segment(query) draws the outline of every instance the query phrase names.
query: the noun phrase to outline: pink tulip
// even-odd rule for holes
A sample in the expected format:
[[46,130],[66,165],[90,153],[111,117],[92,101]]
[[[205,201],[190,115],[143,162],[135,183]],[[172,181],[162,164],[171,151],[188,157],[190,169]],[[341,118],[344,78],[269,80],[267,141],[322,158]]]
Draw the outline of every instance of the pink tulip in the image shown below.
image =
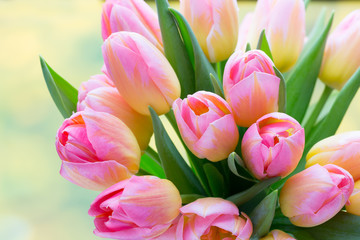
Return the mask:
[[132,176],[131,178],[120,182],[103,191],[93,202],[89,210],[89,215],[95,217],[94,223],[96,228],[94,232],[95,235],[106,238],[127,240],[153,239],[166,231],[170,226],[172,222],[179,214],[179,209],[181,206],[181,198],[179,192],[173,184],[168,180],[159,178],[152,176]]
[[149,105],[160,115],[168,112],[174,100],[180,97],[180,84],[176,75],[170,64],[161,52],[150,43],[147,39],[136,33],[126,32],[118,32],[111,35],[104,43],[102,47],[104,59],[108,73],[114,82],[116,87],[121,95],[132,108],[141,114],[150,115],[148,108]]
[[295,64],[303,48],[305,36],[305,6],[303,0],[258,0],[256,6],[252,24],[248,39],[254,49],[257,45],[261,31],[265,29],[265,32],[269,43],[276,67],[281,71],[287,71]]
[[359,49],[360,41],[360,8],[351,13],[345,18],[342,21],[330,35],[326,43],[324,55],[319,77],[323,82],[333,88],[340,90],[360,66],[360,47]]
[[268,235],[260,239],[261,240],[297,240],[288,234],[280,230],[272,230]]
[[284,177],[290,174],[296,167],[301,158],[304,149],[305,139],[304,129],[301,126],[295,119],[283,113],[272,113],[264,116],[257,121],[248,129],[244,135],[241,148],[245,163],[248,168],[256,178],[261,179],[269,178],[279,176]]
[[360,131],[353,131],[339,134],[327,138],[315,144],[311,149],[307,155],[306,160],[307,158],[306,168],[316,164],[324,165],[329,164],[333,164],[341,167],[348,171],[353,177],[355,181],[360,180]]
[[238,8],[236,0],[180,0],[180,10],[181,12],[189,23],[204,53],[211,62],[218,62],[227,59],[233,52],[236,46],[237,41],[239,24],[238,21]]
[[355,215],[360,216],[360,180],[359,180],[355,182],[354,189],[350,197],[349,198],[349,202],[350,203],[346,204],[346,210],[347,212]]
[[248,127],[256,121],[260,117],[268,113],[278,111],[278,100],[280,79],[275,74],[273,67],[274,65],[270,58],[263,52],[259,50],[253,50],[245,53],[239,52],[235,52],[228,61],[225,67],[223,80],[223,84],[226,101],[229,103],[233,111],[237,125],[244,127]]
[[145,37],[160,50],[163,50],[161,33],[158,18],[156,14],[153,9],[142,0],[115,0],[109,1],[109,0],[103,5],[102,22],[102,32],[103,40],[106,40],[111,34],[115,32],[124,31],[135,32]]
[[[248,37],[251,27],[251,23],[253,22],[254,14],[253,12],[246,14],[239,28],[238,39],[238,41],[236,47],[235,52],[240,51],[245,52],[247,43],[248,43]],[[254,48],[258,45],[254,45],[256,46],[251,46]]]
[[173,103],[173,108],[176,119],[182,138],[189,149],[199,158],[206,158],[211,161],[215,162],[227,158],[229,154],[235,150],[239,137],[237,128],[230,108],[226,101],[217,95],[211,92],[199,91],[192,95],[188,95],[188,97],[184,99],[178,99]]
[[308,168],[297,174],[289,178],[284,185],[281,191],[279,199],[281,211],[286,216],[287,216],[294,225],[302,227],[311,227],[319,225],[327,221],[337,214],[344,206],[353,190],[354,186],[354,181],[350,174],[342,168],[332,164],[321,166],[317,164]]
[[181,216],[176,228],[176,237],[171,239],[181,240],[200,239],[227,239],[246,240],[250,239],[252,232],[252,224],[250,218],[243,212],[239,217],[239,211],[235,204],[229,201],[219,198],[202,198],[180,208]]
[[94,190],[102,190],[138,172],[140,159],[140,150],[135,137],[131,131],[122,121],[108,113],[86,110],[86,111],[74,113],[70,118],[66,119],[58,131],[56,139],[56,149],[62,161],[60,173],[66,179],[82,187]]
[[89,91],[82,103],[78,105],[78,111],[84,110],[86,108],[92,109],[92,110],[100,112],[106,112],[111,114],[115,116],[124,122],[128,126],[135,136],[139,144],[141,150],[145,150],[148,145],[153,132],[152,122],[150,117],[145,115],[140,114],[131,108],[119,93],[115,87],[102,87]]

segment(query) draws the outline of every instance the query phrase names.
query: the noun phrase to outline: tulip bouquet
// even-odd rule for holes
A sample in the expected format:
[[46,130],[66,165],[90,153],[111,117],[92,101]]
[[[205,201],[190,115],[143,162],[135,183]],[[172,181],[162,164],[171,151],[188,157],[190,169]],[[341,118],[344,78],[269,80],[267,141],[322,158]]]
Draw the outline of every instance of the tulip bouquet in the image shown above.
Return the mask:
[[[41,57],[41,65],[48,88],[56,105],[65,119],[56,136],[56,149],[62,161],[60,175],[81,187],[101,192],[90,206],[89,215],[95,218],[95,234],[101,237],[116,239],[243,239],[296,239],[300,240],[325,239],[360,239],[360,130],[334,135],[351,101],[360,85],[360,9],[351,13],[330,33],[334,12],[329,16],[323,11],[307,37],[305,31],[305,12],[309,1],[297,0],[258,0],[255,10],[239,22],[237,1],[233,0],[180,0],[180,11],[170,7],[166,0],[156,0],[157,13],[142,0],[108,0],[103,4],[102,20],[103,54],[104,64],[102,74],[93,76],[77,90],[61,77]],[[318,78],[325,83],[322,96],[310,102]],[[170,126],[176,134],[169,137]],[[166,120],[171,124],[166,129],[163,124]],[[153,134],[155,144],[148,145]],[[181,140],[174,143],[176,136]]]

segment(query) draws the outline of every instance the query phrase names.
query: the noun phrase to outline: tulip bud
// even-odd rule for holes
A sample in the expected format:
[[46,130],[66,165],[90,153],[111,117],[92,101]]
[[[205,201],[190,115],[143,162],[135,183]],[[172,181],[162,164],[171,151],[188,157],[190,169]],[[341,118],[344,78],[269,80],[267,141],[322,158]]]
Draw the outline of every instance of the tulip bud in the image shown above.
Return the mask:
[[181,12],[189,23],[203,51],[211,63],[212,62],[217,62],[225,60],[232,54],[236,46],[239,26],[238,21],[238,8],[236,0],[180,0],[180,10]]
[[271,178],[279,176],[284,177],[290,174],[295,169],[301,158],[304,149],[305,139],[304,129],[301,126],[295,119],[283,113],[273,113],[265,115],[248,128],[244,135],[241,146],[242,152],[246,166],[255,177],[259,179]]
[[256,6],[253,19],[254,21],[249,34],[249,41],[253,47],[257,46],[260,34],[264,29],[270,46],[272,55],[276,66],[280,71],[287,71],[295,64],[303,48],[305,36],[305,8],[303,0],[258,0]]
[[355,181],[360,180],[360,131],[353,131],[335,135],[322,140],[314,145],[308,153],[306,159],[307,159],[306,168],[316,164],[324,165],[329,164],[333,164],[341,167],[348,171],[353,177]]
[[323,166],[316,164],[289,178],[285,183],[281,191],[279,199],[281,211],[286,216],[287,216],[294,225],[302,227],[311,227],[319,225],[327,221],[333,217],[343,208],[354,188],[354,182],[352,176],[345,170],[335,165],[331,164]]
[[337,27],[329,36],[326,43],[322,65],[320,72],[319,77],[324,83],[333,88],[340,90],[360,66],[360,47],[359,49],[360,41],[360,10],[358,9],[349,14]]
[[176,237],[175,239],[241,239],[246,240],[250,239],[253,230],[250,218],[243,212],[239,217],[239,211],[235,204],[229,201],[219,198],[201,198],[180,208],[181,216],[177,226]]
[[94,190],[102,190],[138,172],[140,160],[140,150],[135,137],[131,131],[122,121],[108,113],[86,110],[86,111],[74,113],[70,118],[66,119],[58,131],[56,139],[56,149],[62,161],[60,173],[66,179],[82,187]]
[[351,195],[349,199],[349,204],[346,205],[346,211],[349,213],[360,216],[360,180],[359,180],[355,182],[353,193]]
[[297,240],[288,234],[280,230],[272,230],[268,235],[260,239],[261,240]]
[[104,43],[102,47],[103,55],[107,70],[120,94],[131,107],[138,112],[145,115],[150,115],[148,108],[149,105],[160,115],[168,112],[174,100],[180,97],[180,85],[177,77],[170,64],[161,52],[156,48],[146,39],[137,33],[125,32],[118,32],[111,35]]
[[94,223],[96,228],[93,233],[100,237],[115,239],[153,239],[167,230],[170,226],[172,222],[179,214],[179,209],[181,206],[181,198],[179,192],[174,185],[168,180],[159,178],[152,176],[132,176],[131,178],[120,182],[103,191],[93,202],[89,210],[89,215],[95,217]]
[[263,52],[259,50],[253,50],[245,53],[239,52],[235,52],[228,61],[225,67],[223,81],[223,85],[225,97],[231,108],[232,108],[237,125],[244,127],[248,127],[265,114],[278,111],[278,101],[280,80],[275,74],[273,67],[273,63],[269,57]]
[[176,119],[182,138],[189,149],[199,158],[206,158],[211,161],[215,162],[227,158],[229,154],[235,150],[239,137],[237,128],[230,108],[226,101],[217,95],[211,92],[199,91],[192,95],[188,95],[188,97],[182,100],[178,99],[173,103],[173,108]]
[[114,1],[108,1],[103,5],[102,22],[102,31],[103,39],[106,40],[111,34],[115,32],[124,31],[135,32],[145,37],[161,51],[163,50],[161,34],[158,18],[156,14],[150,6],[146,4],[144,0],[118,0]]

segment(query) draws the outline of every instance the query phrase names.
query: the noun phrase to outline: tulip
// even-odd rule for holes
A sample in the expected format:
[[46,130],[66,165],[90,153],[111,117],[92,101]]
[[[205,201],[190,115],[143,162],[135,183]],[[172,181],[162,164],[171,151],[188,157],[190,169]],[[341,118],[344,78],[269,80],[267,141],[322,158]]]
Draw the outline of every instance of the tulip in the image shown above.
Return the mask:
[[340,90],[354,73],[360,66],[360,51],[359,47],[360,43],[360,9],[358,9],[349,14],[337,27],[329,36],[326,44],[321,68],[319,78],[327,85],[333,88]]
[[273,63],[269,57],[263,52],[259,50],[253,50],[245,53],[239,52],[235,52],[228,61],[225,67],[223,81],[223,86],[226,100],[232,108],[237,125],[244,127],[248,127],[252,124],[259,118],[265,114],[278,111],[278,101],[280,80],[275,74],[273,67]]
[[173,103],[173,108],[176,119],[182,138],[189,149],[199,158],[206,158],[211,161],[215,162],[227,158],[230,153],[234,151],[238,142],[239,134],[230,108],[226,101],[217,95],[211,92],[199,91],[192,95],[188,95],[188,97],[182,100],[178,99]]
[[[250,31],[251,27],[251,23],[253,22],[254,13],[252,12],[247,14],[246,14],[239,28],[238,39],[238,40],[235,51],[240,51],[244,52],[246,48],[246,46],[248,42],[248,35]],[[256,44],[255,46],[252,47],[256,47]]]
[[272,230],[268,235],[260,239],[261,240],[297,240],[288,234],[280,230]]
[[212,62],[217,62],[225,60],[232,54],[236,46],[237,41],[239,24],[238,21],[238,8],[236,0],[180,0],[180,10],[181,12],[189,23],[203,51],[211,63]]
[[352,176],[345,170],[335,165],[331,164],[323,166],[316,164],[289,178],[284,185],[281,191],[279,199],[281,211],[286,216],[287,216],[294,225],[302,227],[311,227],[319,225],[327,221],[333,217],[343,208],[354,188],[354,182]]
[[95,217],[94,223],[96,228],[93,233],[100,237],[116,239],[153,239],[167,230],[170,226],[172,222],[179,214],[179,209],[181,206],[181,198],[179,192],[174,185],[168,180],[159,178],[152,176],[132,176],[131,178],[120,182],[103,191],[93,202],[89,210],[89,215]]
[[304,130],[296,120],[289,116],[283,113],[272,113],[264,116],[254,123],[245,133],[243,138],[241,147],[244,160],[246,166],[257,179],[262,179],[280,176],[280,177],[284,177],[290,174],[296,167],[300,160],[304,150],[305,138]]
[[140,149],[135,137],[131,131],[122,121],[108,113],[87,110],[82,112],[78,112],[67,118],[57,132],[56,141],[56,149],[62,161],[60,173],[66,179],[82,187],[94,190],[102,190],[122,180],[129,178],[133,174],[138,173],[140,158]]
[[111,114],[115,116],[125,123],[128,126],[135,136],[137,140],[141,150],[145,150],[148,145],[153,132],[151,117],[140,114],[131,108],[119,93],[117,89],[113,87],[102,87],[93,90],[88,93],[82,103],[78,105],[78,111],[84,110],[86,108],[92,109],[92,110],[100,112],[106,112]]
[[136,33],[126,32],[118,32],[111,35],[104,43],[102,47],[104,59],[108,73],[114,82],[116,87],[121,95],[132,108],[141,114],[146,115],[150,115],[148,108],[149,105],[160,115],[168,112],[174,100],[180,97],[180,84],[175,73],[170,64],[161,52],[145,38]]
[[359,180],[355,182],[353,193],[351,195],[349,199],[349,204],[346,205],[346,211],[349,213],[360,216],[360,180]]
[[163,50],[161,33],[158,18],[156,14],[150,6],[146,4],[143,0],[115,0],[111,1],[107,1],[103,6],[102,21],[102,32],[103,40],[106,40],[111,34],[115,32],[124,31],[135,32],[145,37],[160,50]]
[[334,164],[343,168],[349,172],[353,177],[355,181],[360,180],[360,131],[353,131],[335,135],[325,139],[315,144],[311,149],[307,155],[306,160],[307,158],[306,168],[316,164],[324,165],[329,164]]
[[248,240],[252,233],[252,224],[250,218],[243,212],[239,217],[239,211],[235,204],[229,201],[219,198],[201,198],[180,208],[181,216],[176,229],[176,240],[189,239],[225,239]]
[[253,17],[254,20],[252,24],[248,39],[251,44],[251,46],[256,47],[259,39],[260,34],[264,29],[270,46],[272,55],[276,66],[280,71],[287,71],[295,64],[303,48],[305,36],[305,8],[303,0],[258,0]]

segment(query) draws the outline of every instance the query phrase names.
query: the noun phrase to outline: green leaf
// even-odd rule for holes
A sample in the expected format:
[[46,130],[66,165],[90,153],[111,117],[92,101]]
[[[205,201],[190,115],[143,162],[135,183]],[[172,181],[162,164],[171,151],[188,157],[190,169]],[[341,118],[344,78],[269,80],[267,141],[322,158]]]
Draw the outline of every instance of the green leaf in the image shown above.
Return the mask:
[[273,66],[276,76],[280,78],[279,92],[278,105],[278,111],[281,112],[286,112],[286,88],[285,79],[280,71],[274,66],[274,68]]
[[55,72],[40,55],[40,61],[43,74],[46,83],[51,96],[57,107],[64,118],[68,118],[76,111],[76,107],[78,98],[78,91],[70,84]]
[[164,171],[159,163],[155,161],[149,156],[147,154],[143,154],[140,161],[140,168],[152,175],[156,176],[160,178],[166,178]]
[[311,47],[301,59],[299,59],[292,72],[286,84],[286,92],[287,90],[286,99],[287,106],[286,110],[287,114],[288,114],[296,119],[300,122],[302,121],[309,104],[313,91],[320,69],[325,45],[328,34],[333,20],[334,14],[332,14],[330,19],[325,29],[319,34],[314,43]]
[[265,30],[263,30],[260,35],[257,47],[257,49],[261,50],[267,54],[272,61],[273,61],[273,57],[271,53],[270,47],[266,37]]
[[360,216],[353,215],[342,211],[340,212],[334,217],[328,221],[320,225],[315,227],[305,228],[301,228],[293,225],[286,217],[282,216],[276,216],[273,221],[271,229],[280,229],[288,233],[291,233],[298,240],[316,240],[321,239],[332,240],[347,239],[351,240],[360,239]]
[[311,0],[304,0],[305,4],[305,8],[307,8],[309,3],[310,3]]
[[183,41],[189,40],[181,37],[177,25],[169,10],[169,5],[167,0],[156,0],[157,11],[159,19],[165,55],[169,61],[176,73],[181,85],[181,98],[185,98],[189,94],[195,93],[195,75],[191,61],[192,57],[187,50],[185,46]]
[[181,194],[192,194],[192,193],[205,195],[205,192],[201,185],[199,181],[196,177],[194,173],[182,157],[171,140],[164,127],[160,119],[154,110],[149,106],[150,111],[153,123],[154,132],[156,147],[157,147],[161,162],[166,175],[166,178],[173,182],[176,187],[177,187]]
[[281,178],[279,177],[274,177],[276,178],[271,178],[258,183],[254,185],[250,188],[244,191],[231,196],[226,199],[228,200],[239,206],[249,201],[262,191],[266,189],[271,185],[276,182]]
[[248,43],[246,44],[246,48],[245,52],[247,52],[251,50],[251,46],[250,43]]
[[223,98],[224,98],[224,94],[222,89],[218,82],[212,73],[210,73],[210,78],[213,85],[214,91],[216,94]]
[[224,197],[225,193],[225,187],[224,179],[222,175],[212,163],[207,163],[203,165],[204,170],[208,180],[212,194],[213,197]]
[[215,77],[218,84],[221,88],[221,84],[214,69],[206,57],[201,48],[190,26],[186,20],[183,15],[173,8],[169,8],[169,10],[177,21],[181,35],[183,39],[189,39],[189,37],[191,41],[191,45],[187,40],[186,45],[187,51],[190,52],[192,51],[192,55],[194,56],[194,60],[195,82],[195,90],[197,91],[202,90],[209,91],[213,92],[214,90],[213,86],[211,82],[210,75],[211,74]]
[[312,146],[317,142],[325,138],[335,134],[349,106],[352,100],[360,86],[360,67],[349,80],[342,89],[336,98],[328,114],[324,118],[320,124],[315,127],[309,139],[307,144],[308,148]]
[[247,169],[245,166],[245,165],[240,157],[237,153],[234,152],[230,154],[227,161],[228,162],[228,166],[231,172],[237,176],[244,179],[248,181],[257,182],[257,181]]
[[181,194],[182,203],[183,205],[188,204],[195,201],[200,198],[205,198],[205,196],[196,194]]
[[267,234],[268,233],[272,223],[275,213],[276,205],[277,207],[278,192],[279,191],[275,190],[265,197],[256,207],[249,216],[253,225],[253,233],[252,237],[258,238],[263,236]]

